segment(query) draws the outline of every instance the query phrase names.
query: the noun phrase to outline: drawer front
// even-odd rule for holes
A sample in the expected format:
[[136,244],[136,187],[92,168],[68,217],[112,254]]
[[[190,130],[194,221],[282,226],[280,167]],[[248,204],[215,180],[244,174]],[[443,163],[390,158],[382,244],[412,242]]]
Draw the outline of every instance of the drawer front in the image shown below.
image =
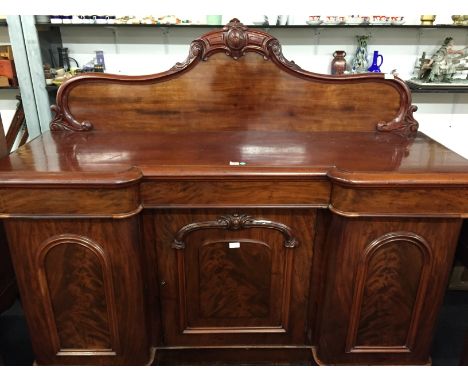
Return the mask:
[[331,208],[337,213],[346,216],[380,216],[384,215],[407,216],[463,217],[468,216],[468,189],[461,187],[412,187],[393,188],[383,187],[379,188],[365,187],[347,187],[342,185],[334,184],[331,199]]
[[133,215],[140,211],[140,205],[137,185],[127,187],[110,189],[100,188],[28,188],[8,188],[0,189],[0,217],[41,217],[45,218],[64,217],[110,217],[121,218]]
[[221,207],[240,206],[304,206],[327,207],[329,203],[330,191],[330,184],[326,181],[272,181],[268,180],[262,181],[239,181],[229,180],[193,181],[186,180],[182,181],[156,181],[146,182],[141,185],[141,196],[145,207],[189,207],[217,206]]

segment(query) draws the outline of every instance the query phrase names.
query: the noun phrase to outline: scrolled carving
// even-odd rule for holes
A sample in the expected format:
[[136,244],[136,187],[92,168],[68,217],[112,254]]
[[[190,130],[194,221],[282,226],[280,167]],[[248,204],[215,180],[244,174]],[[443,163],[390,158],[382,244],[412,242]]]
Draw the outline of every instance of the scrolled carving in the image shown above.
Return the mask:
[[212,31],[200,37],[200,41],[203,41],[204,49],[201,57],[204,61],[214,53],[222,52],[236,60],[243,56],[248,52],[255,52],[261,55],[266,59],[269,59],[269,54],[266,43],[274,37],[266,33],[258,30],[248,28],[237,19],[233,19],[221,29]]
[[249,29],[242,23],[241,23],[239,19],[235,18],[232,18],[229,23],[224,26],[222,30],[227,31],[235,29],[243,31],[247,31]]
[[265,228],[279,230],[286,238],[284,245],[287,248],[294,248],[298,246],[299,242],[294,236],[291,228],[282,223],[261,219],[257,219],[245,214],[233,214],[221,216],[216,221],[208,221],[193,223],[187,225],[183,227],[176,233],[175,238],[172,244],[172,248],[177,249],[185,249],[185,237],[189,234],[194,231],[206,229],[225,229],[231,231],[254,228]]
[[409,105],[409,106],[401,117],[398,118],[389,122],[379,122],[376,127],[377,131],[382,132],[391,132],[399,135],[406,136],[411,136],[415,134],[418,130],[419,124],[413,116],[413,113],[417,111],[418,107],[414,105]]
[[196,40],[191,43],[188,56],[182,63],[178,62],[170,69],[173,70],[177,70],[177,71],[186,69],[189,65],[199,57],[203,56],[204,47],[203,42],[199,40]]
[[93,125],[90,121],[86,121],[80,122],[76,120],[67,112],[57,105],[51,105],[51,111],[56,114],[50,123],[50,129],[53,131],[88,131],[93,129]]
[[271,51],[276,59],[280,62],[288,67],[296,70],[300,70],[301,69],[294,61],[290,61],[286,59],[282,53],[282,49],[281,45],[278,40],[274,39],[274,40],[269,41],[268,46]]

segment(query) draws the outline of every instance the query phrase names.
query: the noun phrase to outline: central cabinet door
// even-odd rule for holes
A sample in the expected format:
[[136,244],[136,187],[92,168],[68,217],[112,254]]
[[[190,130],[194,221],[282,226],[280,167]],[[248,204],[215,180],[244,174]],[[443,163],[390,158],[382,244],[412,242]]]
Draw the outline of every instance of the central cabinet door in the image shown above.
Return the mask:
[[316,214],[310,210],[246,210],[239,211],[221,210],[177,210],[165,211],[156,214],[156,233],[164,345],[193,346],[240,345],[249,344],[305,344],[306,325],[312,254],[312,242]]

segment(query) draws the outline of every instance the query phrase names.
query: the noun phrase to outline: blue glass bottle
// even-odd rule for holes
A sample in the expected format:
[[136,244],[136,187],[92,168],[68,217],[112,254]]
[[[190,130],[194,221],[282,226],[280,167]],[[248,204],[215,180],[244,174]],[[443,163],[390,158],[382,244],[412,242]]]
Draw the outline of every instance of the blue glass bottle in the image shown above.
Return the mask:
[[[378,54],[380,53],[378,51],[374,51],[373,55],[373,59],[372,64],[368,69],[369,72],[374,72],[379,73],[381,72],[380,68],[383,62],[383,56]],[[379,64],[377,63],[379,58],[380,56],[380,62]]]

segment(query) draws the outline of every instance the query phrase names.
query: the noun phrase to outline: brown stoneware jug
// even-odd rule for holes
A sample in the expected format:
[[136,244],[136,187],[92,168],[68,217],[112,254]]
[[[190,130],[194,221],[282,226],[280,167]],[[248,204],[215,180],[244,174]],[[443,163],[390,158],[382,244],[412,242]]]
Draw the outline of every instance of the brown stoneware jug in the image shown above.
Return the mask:
[[331,74],[334,75],[343,75],[346,69],[347,64],[345,59],[346,53],[345,51],[336,51],[333,53],[334,59],[332,60],[331,67]]

